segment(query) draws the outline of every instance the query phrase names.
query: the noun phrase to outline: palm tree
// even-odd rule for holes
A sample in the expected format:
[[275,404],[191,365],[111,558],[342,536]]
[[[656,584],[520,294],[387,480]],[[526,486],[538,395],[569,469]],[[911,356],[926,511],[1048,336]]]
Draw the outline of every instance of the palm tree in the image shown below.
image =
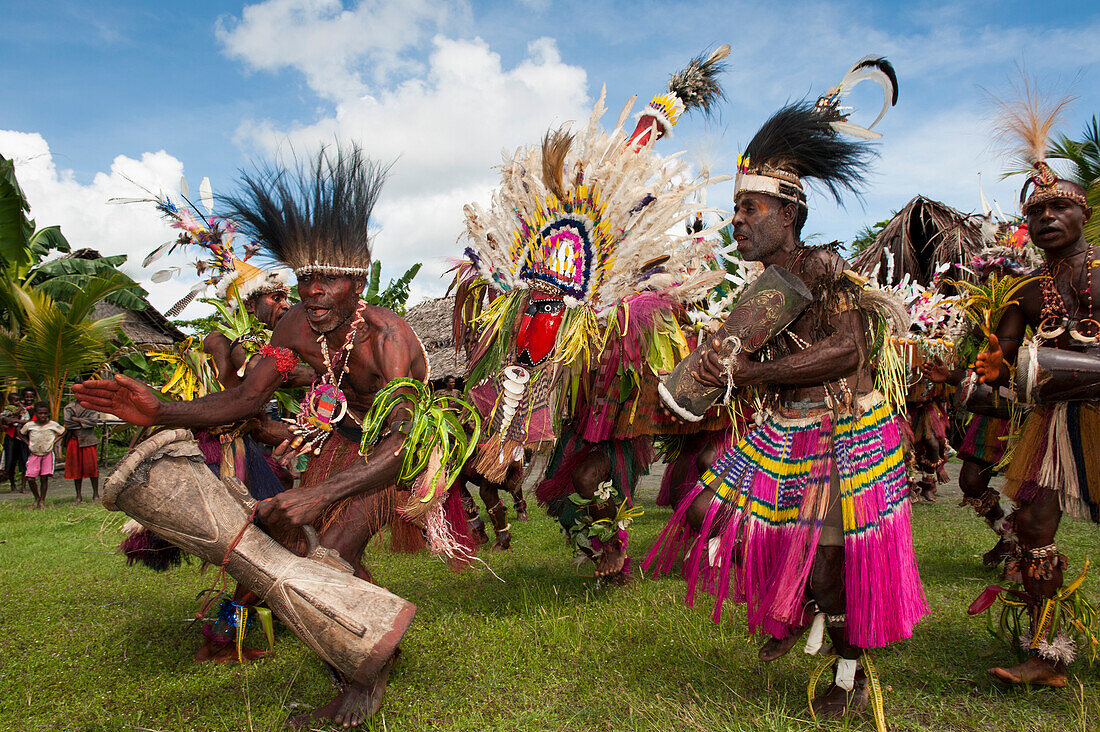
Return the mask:
[[[0,155],[0,277],[25,289],[36,288],[58,301],[69,301],[95,277],[125,277],[125,286],[113,290],[107,299],[118,306],[133,310],[142,310],[148,305],[143,298],[147,293],[134,281],[116,269],[127,260],[125,255],[91,258],[81,257],[79,252],[73,256],[46,260],[51,252],[70,253],[71,246],[57,225],[37,228],[35,221],[29,218],[30,205],[16,178],[14,162]],[[8,311],[4,319],[10,331],[19,329],[12,312]]]
[[[1064,135],[1060,135],[1058,140],[1051,144],[1048,154],[1051,158],[1069,161],[1072,166],[1072,179],[1086,189],[1088,202],[1094,211],[1100,211],[1100,122],[1095,114],[1085,128],[1082,139],[1074,140]],[[1100,216],[1093,216],[1092,220],[1085,224],[1085,237],[1091,242],[1100,242]]]
[[40,289],[5,280],[0,282],[0,302],[13,316],[19,327],[0,327],[0,380],[20,380],[39,386],[41,394],[50,402],[52,418],[57,420],[62,407],[65,387],[72,378],[98,370],[109,358],[123,314],[96,320],[92,315],[95,304],[115,293],[130,287],[133,281],[119,272],[108,276],[92,277],[67,303],[54,299]]

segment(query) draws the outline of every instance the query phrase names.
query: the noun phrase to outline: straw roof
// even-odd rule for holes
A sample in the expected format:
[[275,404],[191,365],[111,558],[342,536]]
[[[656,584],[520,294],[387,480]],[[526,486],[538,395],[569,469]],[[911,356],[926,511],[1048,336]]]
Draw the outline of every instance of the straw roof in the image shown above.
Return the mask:
[[124,315],[121,325],[122,332],[139,348],[144,349],[163,346],[169,346],[174,343],[186,339],[187,335],[174,326],[158,311],[150,303],[145,310],[135,311],[124,308],[104,300],[95,305],[93,311],[94,318],[99,319],[122,313]]
[[[174,343],[186,339],[187,335],[168,321],[166,317],[150,304],[146,298],[142,298],[146,304],[146,309],[139,311],[130,310],[103,300],[95,305],[92,314],[96,320],[119,314],[124,314],[120,330],[139,348],[169,346]],[[94,260],[102,258],[102,254],[95,249],[83,248],[67,254],[64,258]]]
[[[969,266],[971,259],[983,249],[993,230],[982,215],[963,213],[943,203],[919,195],[914,198],[892,218],[871,244],[855,261],[857,271],[868,273],[879,264],[878,279],[882,284],[896,285],[907,275],[926,286],[930,284],[934,271],[944,263]],[[957,278],[966,278],[967,273],[954,267],[945,276]],[[892,276],[886,281],[890,269],[886,257],[889,252],[893,261]]]
[[465,353],[461,351],[456,353],[452,331],[452,322],[454,303],[454,296],[426,300],[413,307],[408,309],[404,317],[422,342],[427,353],[431,372],[430,377],[434,379],[450,375],[461,377],[466,374],[467,364]]

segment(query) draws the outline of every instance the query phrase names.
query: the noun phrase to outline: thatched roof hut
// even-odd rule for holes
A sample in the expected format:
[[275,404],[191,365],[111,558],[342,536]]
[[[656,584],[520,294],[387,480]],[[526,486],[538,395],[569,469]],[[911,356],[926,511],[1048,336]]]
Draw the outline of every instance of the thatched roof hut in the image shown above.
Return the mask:
[[120,330],[140,349],[151,349],[155,347],[169,346],[174,343],[186,339],[187,335],[174,326],[158,311],[150,303],[145,310],[137,311],[127,309],[106,301],[100,301],[93,309],[94,318],[100,319],[118,314],[124,314]]
[[460,350],[456,353],[452,330],[452,317],[454,305],[454,296],[426,300],[407,310],[405,318],[422,342],[428,355],[431,372],[430,378],[436,379],[451,375],[461,377],[465,375],[467,366],[465,353]]
[[[139,348],[144,349],[155,347],[167,346],[185,339],[188,336],[168,321],[166,317],[150,304],[146,298],[142,298],[147,306],[142,310],[133,310],[102,300],[93,307],[93,318],[100,319],[119,314],[124,316],[120,327],[123,334]],[[102,254],[94,249],[84,248],[69,253],[63,258],[91,260],[102,259]]]
[[[991,241],[996,229],[986,218],[978,214],[965,214],[943,203],[918,195],[896,214],[855,262],[856,270],[869,274],[879,264],[877,280],[883,284],[896,285],[909,273],[910,278],[928,286],[936,269],[945,263],[969,266],[971,259]],[[946,276],[963,279],[968,274],[953,267],[946,272]],[[893,266],[888,265],[887,253],[892,257]]]

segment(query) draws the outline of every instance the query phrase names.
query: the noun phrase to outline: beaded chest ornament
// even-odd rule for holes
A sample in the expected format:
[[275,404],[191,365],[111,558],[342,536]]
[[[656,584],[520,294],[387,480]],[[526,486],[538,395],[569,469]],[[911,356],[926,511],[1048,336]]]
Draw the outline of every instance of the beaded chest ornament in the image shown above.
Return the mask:
[[334,428],[348,412],[347,400],[340,388],[359,326],[363,323],[366,301],[360,301],[344,342],[333,359],[330,355],[325,334],[321,334],[317,339],[322,351],[325,372],[313,385],[302,401],[301,410],[294,420],[288,420],[295,436],[289,447],[302,453],[320,454],[323,444]]

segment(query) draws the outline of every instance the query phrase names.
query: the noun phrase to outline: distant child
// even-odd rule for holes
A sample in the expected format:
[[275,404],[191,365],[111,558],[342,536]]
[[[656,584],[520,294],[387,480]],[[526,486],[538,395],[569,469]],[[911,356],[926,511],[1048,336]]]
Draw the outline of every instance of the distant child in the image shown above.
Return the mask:
[[26,439],[20,432],[22,425],[31,419],[33,406],[36,396],[35,391],[28,387],[18,394],[13,393],[8,396],[9,403],[0,417],[6,436],[4,459],[4,471],[8,477],[12,493],[16,491],[15,479],[17,473],[22,473],[22,477],[19,492],[26,492],[26,465],[29,452]]
[[[63,426],[49,418],[49,402],[41,401],[34,405],[34,419],[25,423],[21,428],[21,433],[27,436],[30,455],[27,462],[26,474],[35,498],[34,508],[44,508],[48,484],[48,477],[53,475],[54,467],[53,450],[60,437],[65,431]],[[37,484],[36,478],[40,479],[41,487]]]

